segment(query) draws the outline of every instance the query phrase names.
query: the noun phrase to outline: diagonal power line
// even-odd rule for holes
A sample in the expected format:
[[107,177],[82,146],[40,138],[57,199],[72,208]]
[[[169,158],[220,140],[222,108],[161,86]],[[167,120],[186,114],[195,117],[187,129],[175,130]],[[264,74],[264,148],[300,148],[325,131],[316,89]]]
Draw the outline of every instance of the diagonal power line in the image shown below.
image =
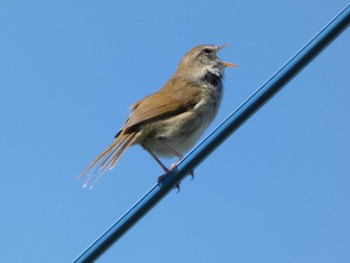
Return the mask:
[[196,167],[206,158],[225,140],[279,91],[306,66],[346,28],[350,23],[350,4],[349,4],[333,19],[286,63],[274,74],[236,110],[230,115],[208,136],[183,159],[178,165],[176,169],[169,172],[161,183],[154,186],[119,219],[73,261],[74,263],[93,262],[100,256],[115,242],[132,227],[164,197],[191,171]]

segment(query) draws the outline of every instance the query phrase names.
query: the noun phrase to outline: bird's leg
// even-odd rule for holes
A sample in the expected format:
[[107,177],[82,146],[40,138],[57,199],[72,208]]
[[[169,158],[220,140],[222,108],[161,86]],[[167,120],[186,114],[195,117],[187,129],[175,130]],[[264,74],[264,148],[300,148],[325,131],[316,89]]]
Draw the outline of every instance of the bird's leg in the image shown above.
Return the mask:
[[145,148],[147,151],[156,161],[162,168],[165,172],[166,173],[170,172],[169,171],[169,170],[159,159],[150,149],[146,148]]
[[[171,168],[172,170],[175,169],[180,161],[184,158],[183,155],[173,148],[164,142],[165,141],[160,140],[156,140],[156,142],[157,142],[163,146],[165,147],[172,152],[173,152],[173,154],[179,158],[179,162],[171,164]],[[195,179],[194,178],[194,172],[193,170],[189,173],[191,176],[191,180]]]
[[[163,180],[165,176],[169,171],[169,170],[159,159],[150,149],[146,148],[145,148],[147,151],[156,161],[162,168],[165,172],[166,173],[158,177],[157,182],[159,184],[160,184],[162,180]],[[179,193],[180,190],[180,185],[178,184],[177,183],[175,187],[176,187]]]
[[156,142],[160,144],[169,150],[176,156],[181,160],[183,159],[183,155],[173,148],[163,141],[164,140],[157,139]]

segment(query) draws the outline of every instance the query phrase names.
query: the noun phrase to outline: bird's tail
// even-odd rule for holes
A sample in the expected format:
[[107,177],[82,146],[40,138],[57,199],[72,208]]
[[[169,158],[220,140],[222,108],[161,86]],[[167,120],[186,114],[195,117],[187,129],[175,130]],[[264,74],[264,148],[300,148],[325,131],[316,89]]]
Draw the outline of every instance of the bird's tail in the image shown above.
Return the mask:
[[93,186],[108,169],[113,169],[119,159],[126,149],[134,143],[136,133],[131,133],[127,134],[120,134],[111,145],[107,148],[93,161],[84,169],[78,178],[82,178],[84,175],[88,175],[87,181],[84,183],[83,188],[87,187],[90,183],[93,178],[94,180],[93,184],[91,184],[90,188],[94,187]]

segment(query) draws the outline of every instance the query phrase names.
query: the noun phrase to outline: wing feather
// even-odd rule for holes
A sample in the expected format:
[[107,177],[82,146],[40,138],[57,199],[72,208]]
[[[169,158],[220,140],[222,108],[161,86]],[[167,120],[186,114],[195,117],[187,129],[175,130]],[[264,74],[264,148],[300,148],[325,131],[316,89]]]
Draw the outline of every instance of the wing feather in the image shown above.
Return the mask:
[[136,103],[132,107],[132,111],[126,123],[122,128],[123,132],[128,132],[132,130],[137,126],[143,123],[163,118],[181,113],[187,110],[188,108],[193,106],[193,103],[190,103],[186,100],[185,103],[181,103],[180,101],[160,92],[151,95],[143,99]]

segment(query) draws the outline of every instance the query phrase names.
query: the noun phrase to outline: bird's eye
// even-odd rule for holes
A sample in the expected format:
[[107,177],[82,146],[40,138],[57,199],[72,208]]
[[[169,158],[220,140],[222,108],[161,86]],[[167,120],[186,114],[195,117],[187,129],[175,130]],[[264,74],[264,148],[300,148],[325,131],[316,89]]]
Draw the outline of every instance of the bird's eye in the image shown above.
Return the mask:
[[207,54],[211,54],[212,53],[212,49],[208,48],[204,48],[203,51],[203,53]]

